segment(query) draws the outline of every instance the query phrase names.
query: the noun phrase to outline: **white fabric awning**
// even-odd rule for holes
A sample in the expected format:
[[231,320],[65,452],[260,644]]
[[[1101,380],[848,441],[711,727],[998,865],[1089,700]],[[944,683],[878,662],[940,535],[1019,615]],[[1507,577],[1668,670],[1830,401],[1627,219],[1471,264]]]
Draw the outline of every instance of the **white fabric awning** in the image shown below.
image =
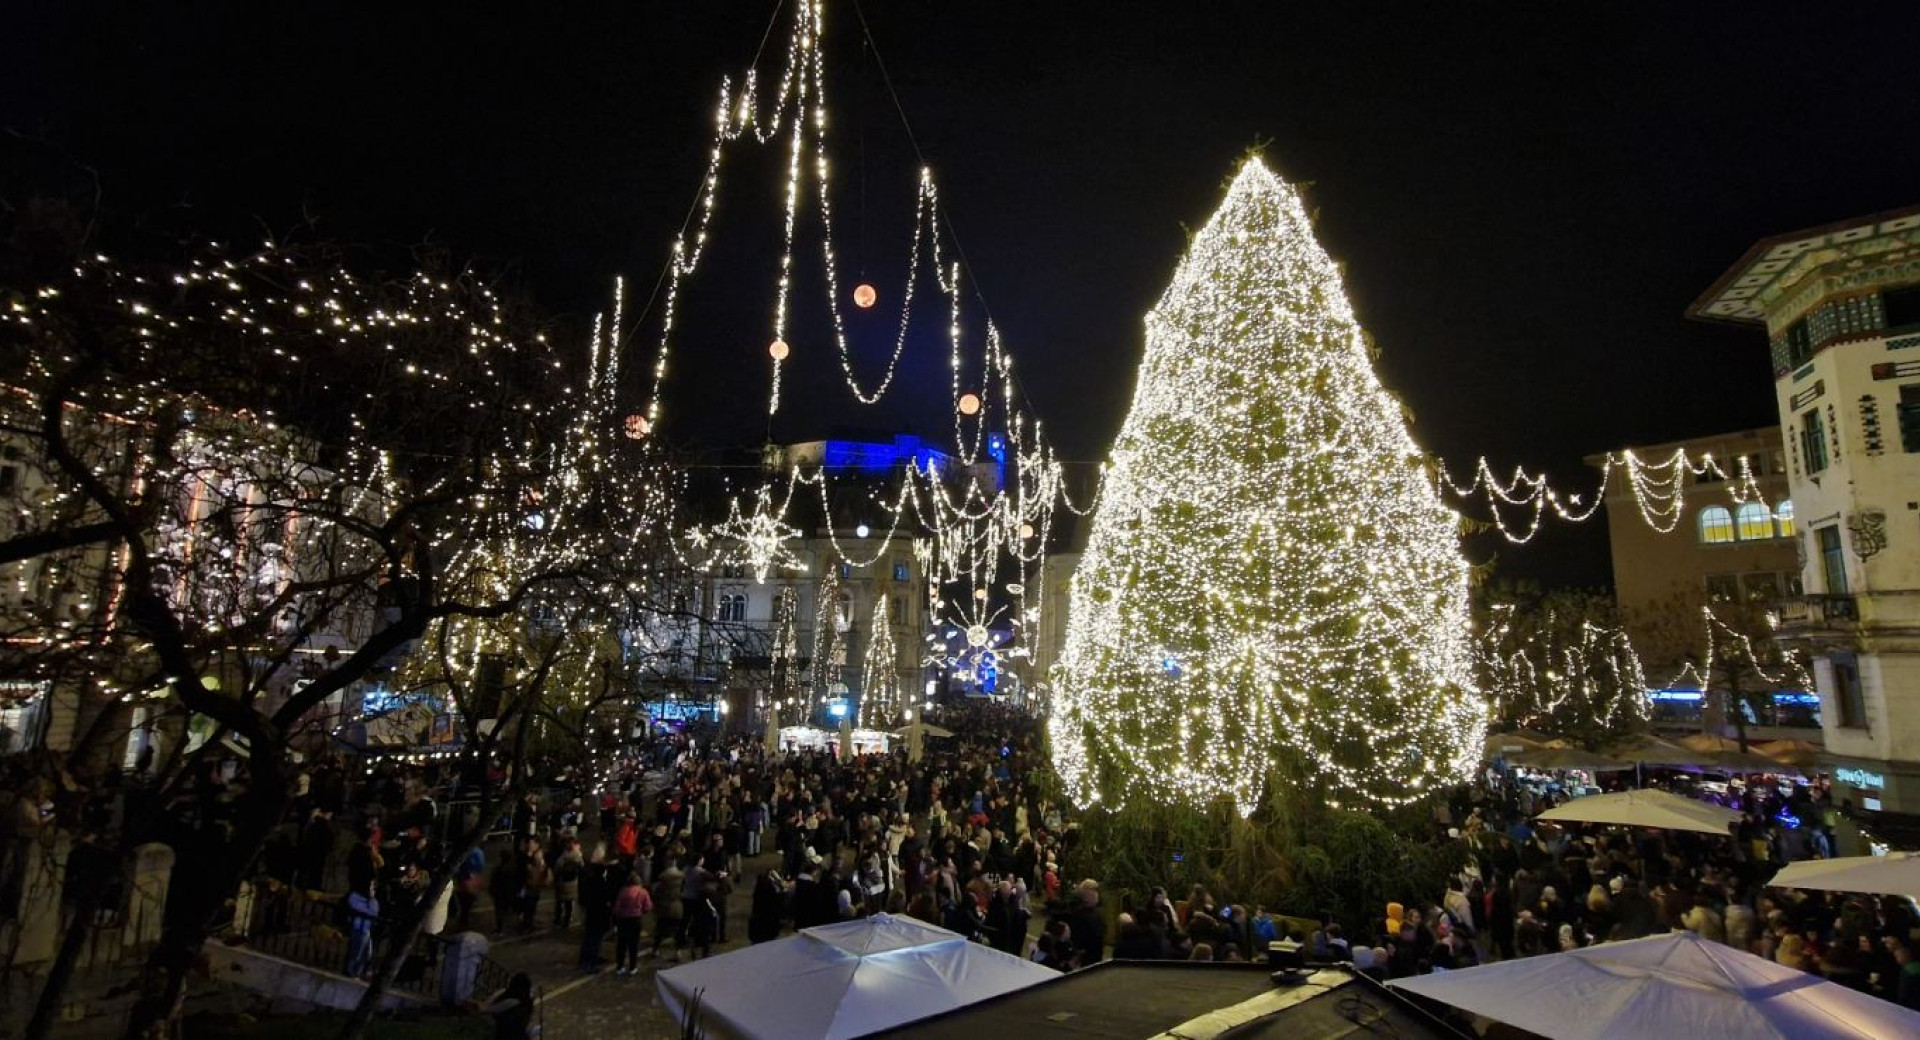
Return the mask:
[[1883,856],[1859,856],[1797,862],[1789,864],[1776,874],[1769,884],[1773,886],[1875,894],[1908,895],[1920,894],[1920,853],[1894,852]]
[[678,1020],[696,992],[700,993],[702,1026],[707,1037],[743,1040],[835,1040],[866,1035],[1059,977],[1054,970],[967,940],[958,934],[914,920],[883,915],[808,929],[796,935],[671,968],[657,974],[660,998]]
[[1888,1040],[1920,1036],[1920,1013],[1694,935],[1678,933],[1392,981],[1389,985],[1555,1040],[1660,1040],[1724,1038],[1747,1040]]
[[1740,819],[1741,813],[1720,806],[1658,790],[1647,789],[1597,795],[1575,799],[1537,815],[1538,820],[1564,822],[1585,822],[1679,830],[1728,835],[1730,826]]

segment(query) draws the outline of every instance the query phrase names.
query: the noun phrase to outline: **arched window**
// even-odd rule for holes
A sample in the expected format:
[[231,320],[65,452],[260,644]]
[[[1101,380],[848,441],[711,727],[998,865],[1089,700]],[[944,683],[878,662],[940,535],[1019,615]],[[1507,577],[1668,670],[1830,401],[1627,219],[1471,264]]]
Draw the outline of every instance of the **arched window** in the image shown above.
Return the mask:
[[1773,518],[1773,514],[1765,504],[1757,501],[1751,501],[1739,505],[1737,515],[1738,536],[1739,540],[1764,540],[1773,538],[1775,533]]
[[747,596],[743,593],[723,593],[719,598],[717,620],[723,622],[743,622],[745,618]]
[[1712,544],[1730,543],[1736,540],[1733,519],[1729,510],[1719,506],[1710,506],[1700,511],[1698,519],[1700,538],[1703,543]]
[[1792,500],[1788,499],[1780,502],[1776,508],[1775,514],[1778,536],[1784,538],[1793,537],[1796,532],[1794,517],[1794,506]]

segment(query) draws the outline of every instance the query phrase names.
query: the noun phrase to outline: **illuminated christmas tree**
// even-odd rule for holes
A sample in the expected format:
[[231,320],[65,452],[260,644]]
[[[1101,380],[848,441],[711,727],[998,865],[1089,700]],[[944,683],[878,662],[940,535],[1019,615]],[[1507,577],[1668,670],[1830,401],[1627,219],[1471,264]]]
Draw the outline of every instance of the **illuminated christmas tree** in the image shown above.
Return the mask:
[[1254,158],[1246,163],[1146,321],[1146,348],[1131,409],[1114,446],[1106,486],[1074,584],[1050,732],[1058,770],[1077,803],[1117,806],[1136,801],[1208,804],[1226,795],[1242,815],[1252,814],[1275,784],[1294,785],[1336,805],[1399,803],[1466,774],[1479,752],[1485,706],[1472,689],[1466,567],[1459,554],[1456,516],[1441,503],[1399,405],[1379,384],[1337,268],[1318,244],[1298,194]]
[[860,723],[863,728],[882,729],[899,721],[900,703],[896,645],[893,638],[887,596],[878,597],[873,618],[871,635],[865,656],[860,701]]

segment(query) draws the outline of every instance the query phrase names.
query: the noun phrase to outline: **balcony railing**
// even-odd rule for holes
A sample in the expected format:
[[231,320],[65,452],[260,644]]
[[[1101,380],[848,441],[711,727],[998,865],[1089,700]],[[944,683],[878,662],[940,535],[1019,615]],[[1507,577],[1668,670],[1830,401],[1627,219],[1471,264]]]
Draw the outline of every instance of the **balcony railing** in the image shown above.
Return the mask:
[[1859,619],[1858,605],[1854,596],[1818,594],[1786,600],[1781,605],[1781,620],[1785,625],[1826,626],[1857,623]]

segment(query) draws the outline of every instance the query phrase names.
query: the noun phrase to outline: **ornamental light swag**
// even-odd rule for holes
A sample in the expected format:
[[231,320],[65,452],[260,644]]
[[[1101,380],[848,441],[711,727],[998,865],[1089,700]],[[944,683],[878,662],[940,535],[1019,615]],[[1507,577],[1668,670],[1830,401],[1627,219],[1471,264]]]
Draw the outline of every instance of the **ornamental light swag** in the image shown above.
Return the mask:
[[1295,785],[1339,804],[1398,804],[1467,774],[1480,754],[1486,707],[1472,686],[1466,567],[1457,544],[1458,518],[1439,498],[1397,404],[1375,376],[1337,268],[1317,243],[1298,194],[1257,159],[1247,161],[1146,321],[1146,346],[1132,406],[1111,454],[1111,466],[1072,591],[1066,645],[1052,676],[1055,712],[1048,725],[1058,769],[1075,802],[1114,805],[1140,800],[1206,804],[1226,795],[1243,816],[1255,810],[1273,782]]

